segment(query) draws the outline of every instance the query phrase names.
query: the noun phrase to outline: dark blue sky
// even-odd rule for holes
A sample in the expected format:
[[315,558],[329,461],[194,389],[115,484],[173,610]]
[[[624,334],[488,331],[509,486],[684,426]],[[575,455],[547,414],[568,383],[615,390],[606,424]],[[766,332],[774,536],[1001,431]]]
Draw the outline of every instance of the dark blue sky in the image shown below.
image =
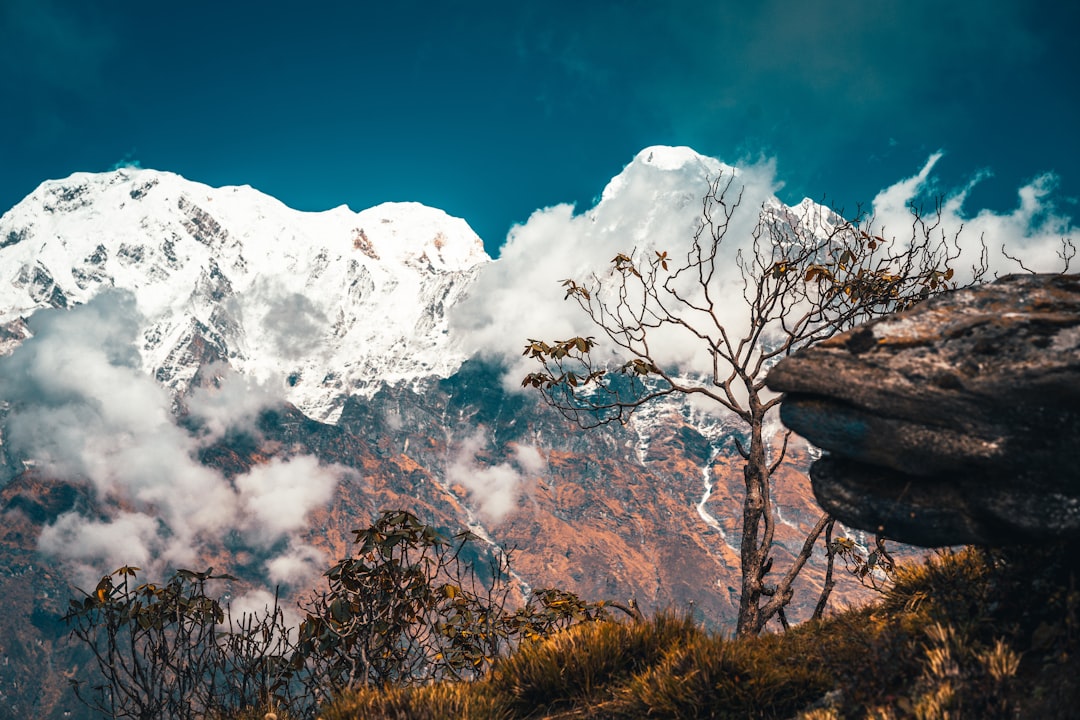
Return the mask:
[[994,174],[972,193],[968,207],[1011,208],[1019,185],[1048,170],[1059,175],[1062,210],[1076,218],[1080,184],[1080,144],[1075,131],[1080,100],[1080,15],[1074,3],[912,0],[705,1],[389,2],[123,2],[119,0],[1,0],[0,16],[0,211],[13,205],[43,180],[131,161],[214,185],[247,183],[299,209],[321,211],[344,203],[357,210],[388,200],[417,200],[466,218],[495,253],[512,223],[525,221],[532,210],[562,201],[587,205],[638,150],[653,144],[684,144],[730,163],[774,156],[786,201],[826,197],[850,210],[888,184],[915,173],[936,149],[947,153],[935,171],[946,190],[988,169]]

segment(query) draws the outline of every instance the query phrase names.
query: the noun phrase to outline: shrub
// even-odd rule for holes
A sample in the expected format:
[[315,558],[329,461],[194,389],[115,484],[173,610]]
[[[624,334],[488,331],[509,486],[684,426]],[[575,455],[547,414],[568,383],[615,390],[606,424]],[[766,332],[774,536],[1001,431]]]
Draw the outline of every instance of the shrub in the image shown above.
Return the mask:
[[[136,583],[138,568],[124,567],[101,579],[95,590],[72,602],[66,618],[73,637],[91,648],[101,680],[75,684],[77,697],[94,710],[111,717],[152,718],[228,717],[239,713],[271,710],[296,718],[313,718],[318,707],[354,688],[426,685],[440,680],[477,680],[522,640],[535,641],[577,623],[608,618],[605,603],[589,603],[566,591],[545,589],[534,592],[521,607],[511,608],[514,588],[509,581],[507,557],[492,560],[480,573],[465,551],[475,537],[468,532],[449,538],[407,511],[387,511],[369,527],[355,532],[357,551],[326,571],[327,588],[302,605],[306,615],[298,628],[288,628],[277,601],[263,612],[231,618],[228,607],[208,593],[213,581],[236,581],[232,576],[179,570],[165,584]],[[454,692],[423,690],[423,696],[453,702]],[[392,709],[397,699],[411,696],[389,694],[379,702]]]
[[218,580],[234,580],[227,575],[179,570],[165,584],[137,583],[138,568],[126,566],[103,578],[92,593],[84,593],[83,600],[72,600],[65,619],[71,627],[71,635],[89,647],[95,659],[101,678],[95,683],[72,681],[77,697],[92,709],[112,718],[199,718],[214,714],[233,714],[252,707],[264,708],[293,703],[290,662],[291,646],[281,610],[276,603],[260,615],[246,615],[234,622],[220,602],[207,594],[208,584]]

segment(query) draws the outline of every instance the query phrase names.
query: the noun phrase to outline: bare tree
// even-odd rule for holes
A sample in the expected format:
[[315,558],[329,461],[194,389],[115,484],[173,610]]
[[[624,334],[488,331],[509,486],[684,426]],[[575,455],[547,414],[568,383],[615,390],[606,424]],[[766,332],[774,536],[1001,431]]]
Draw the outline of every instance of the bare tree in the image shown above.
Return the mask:
[[[613,347],[601,348],[593,336],[546,342],[530,338],[524,353],[542,363],[542,370],[525,376],[522,385],[539,389],[547,402],[584,427],[628,421],[635,409],[666,396],[703,397],[732,413],[744,427],[746,440],[736,442],[745,480],[741,535],[741,595],[737,629],[739,635],[758,634],[773,617],[788,625],[783,609],[792,601],[792,585],[824,532],[832,530],[832,519],[822,514],[787,569],[773,567],[774,515],[771,479],[785,458],[789,436],[767,437],[764,428],[781,399],[767,390],[763,377],[773,363],[801,347],[827,339],[870,318],[900,310],[956,285],[954,264],[960,256],[959,231],[950,235],[940,227],[940,207],[929,220],[913,209],[911,225],[902,238],[889,237],[861,212],[853,222],[811,203],[798,212],[778,205],[763,205],[749,238],[728,238],[743,196],[732,175],[712,180],[703,200],[701,221],[684,258],[659,250],[617,254],[606,274],[593,274],[587,281],[564,280],[566,299],[574,300]],[[664,353],[674,338],[699,344],[712,362],[706,378],[683,371]],[[972,283],[986,272],[985,249],[971,271]],[[821,613],[832,584],[827,583],[816,613]],[[732,303],[743,305],[738,321],[732,321]],[[827,543],[829,569],[837,548]]]

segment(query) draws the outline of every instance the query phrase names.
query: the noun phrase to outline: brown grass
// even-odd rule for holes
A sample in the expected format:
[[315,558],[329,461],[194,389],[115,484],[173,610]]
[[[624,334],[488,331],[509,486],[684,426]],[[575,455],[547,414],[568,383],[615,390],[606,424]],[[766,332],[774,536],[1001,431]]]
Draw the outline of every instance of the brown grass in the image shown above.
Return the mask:
[[1042,547],[990,553],[969,549],[944,553],[927,562],[900,568],[895,586],[875,604],[797,626],[788,632],[738,640],[707,634],[686,618],[664,613],[643,623],[588,622],[546,640],[522,646],[482,681],[407,689],[363,690],[343,697],[322,713],[324,720],[575,718],[882,718],[955,718],[1072,717],[1080,703],[1080,684],[1075,680],[1080,664],[1080,591],[1076,591],[1077,565],[1073,549]]

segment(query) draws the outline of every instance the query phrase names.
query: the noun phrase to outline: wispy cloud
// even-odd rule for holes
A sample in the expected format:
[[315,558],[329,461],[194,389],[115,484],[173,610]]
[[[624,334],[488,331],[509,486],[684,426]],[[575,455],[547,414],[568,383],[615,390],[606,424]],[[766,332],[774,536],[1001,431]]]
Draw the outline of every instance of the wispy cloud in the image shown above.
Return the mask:
[[314,457],[304,456],[286,460],[274,459],[267,463],[253,467],[247,474],[237,477],[235,482],[245,535],[256,545],[270,547],[280,539],[298,534],[306,527],[307,516],[309,512],[329,502],[337,485],[338,473],[334,469],[323,466]]
[[522,485],[529,479],[546,472],[546,463],[539,451],[531,446],[520,445],[514,446],[513,455],[509,461],[494,463],[490,457],[491,451],[486,428],[481,426],[462,442],[446,469],[446,477],[452,483],[460,484],[467,490],[470,501],[484,520],[492,524],[498,524],[517,507]]
[[262,410],[280,403],[281,398],[275,395],[263,384],[248,376],[236,372],[226,364],[215,364],[200,368],[200,374],[204,379],[204,385],[192,389],[184,400],[188,412],[197,420],[200,442],[205,445],[220,441],[230,429],[241,428],[255,431],[258,417]]
[[304,293],[288,289],[277,279],[263,278],[256,282],[250,293],[255,300],[248,308],[257,308],[262,317],[245,319],[260,324],[272,347],[266,348],[285,360],[294,360],[310,353],[313,347],[321,347],[325,342],[326,333],[330,323],[324,312]]
[[[934,178],[933,170],[944,153],[933,153],[916,175],[901,180],[879,192],[872,203],[875,225],[888,234],[903,238],[911,233],[912,207],[918,208],[927,220],[939,223],[939,233],[956,236],[965,253],[957,269],[962,271],[977,261],[984,244],[991,276],[1024,271],[1017,262],[1007,257],[1006,253],[1022,261],[1026,268],[1040,272],[1060,272],[1063,268],[1063,241],[1071,237],[1075,243],[1079,240],[1073,218],[1060,208],[1054,193],[1058,178],[1052,173],[1043,173],[1017,189],[1015,208],[1002,212],[969,207],[969,197],[973,188],[988,175],[978,171],[962,187],[948,188]],[[940,218],[936,214],[934,208],[940,202]]]
[[135,345],[140,321],[133,296],[124,292],[107,292],[70,311],[41,310],[28,321],[34,335],[0,361],[0,395],[11,403],[3,432],[9,454],[33,461],[49,475],[90,485],[104,516],[87,516],[71,510],[42,531],[40,549],[72,563],[80,582],[90,582],[118,565],[133,562],[154,571],[197,563],[207,548],[219,546],[225,535],[237,530],[251,549],[268,556],[267,571],[282,582],[293,582],[317,570],[316,551],[299,541],[308,512],[328,502],[344,470],[322,465],[312,457],[273,460],[233,479],[198,462],[198,450],[233,429],[251,430],[259,409],[280,401],[225,372],[218,387],[198,390],[190,398],[192,412],[202,420],[203,434],[195,436],[176,424],[169,394],[140,369]]

